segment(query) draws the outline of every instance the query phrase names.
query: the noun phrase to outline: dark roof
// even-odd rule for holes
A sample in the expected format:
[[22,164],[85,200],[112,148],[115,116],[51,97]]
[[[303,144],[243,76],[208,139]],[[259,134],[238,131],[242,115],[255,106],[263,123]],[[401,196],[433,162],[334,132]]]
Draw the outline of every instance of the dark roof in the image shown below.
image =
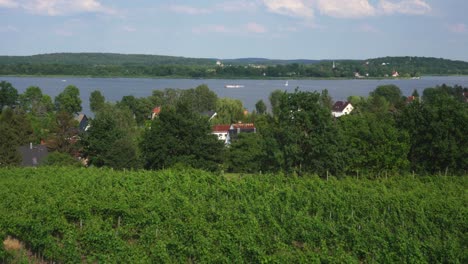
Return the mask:
[[81,132],[85,131],[87,126],[88,126],[88,119],[86,115],[84,114],[80,114],[76,117],[75,118],[79,123],[78,127]]
[[30,145],[20,146],[18,149],[22,158],[22,162],[21,165],[24,166],[37,166],[43,163],[48,154],[48,151],[46,146],[42,145],[38,145],[34,146],[32,144]]
[[342,112],[346,107],[349,103],[350,102],[344,101],[339,101],[335,102],[335,103],[332,108],[332,111],[337,112]]

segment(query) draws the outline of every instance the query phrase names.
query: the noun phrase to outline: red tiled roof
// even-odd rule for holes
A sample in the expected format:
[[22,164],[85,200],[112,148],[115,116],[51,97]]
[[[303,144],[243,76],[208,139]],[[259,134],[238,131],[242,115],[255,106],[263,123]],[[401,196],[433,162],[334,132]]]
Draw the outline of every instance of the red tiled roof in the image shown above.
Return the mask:
[[252,123],[236,123],[238,124],[233,124],[233,128],[238,129],[236,128],[244,129],[248,129],[255,128],[255,125]]
[[214,125],[212,128],[212,132],[225,132],[229,131],[230,127],[230,125]]
[[156,115],[160,115],[159,114],[161,110],[161,107],[159,106],[157,107],[155,107],[152,112]]

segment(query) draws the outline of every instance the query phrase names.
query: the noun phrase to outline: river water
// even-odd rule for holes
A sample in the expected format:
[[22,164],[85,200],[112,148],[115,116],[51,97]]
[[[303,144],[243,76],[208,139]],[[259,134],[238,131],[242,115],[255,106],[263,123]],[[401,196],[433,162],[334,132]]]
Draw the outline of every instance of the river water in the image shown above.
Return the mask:
[[[268,96],[276,89],[292,91],[297,87],[303,91],[320,91],[326,88],[335,101],[344,100],[351,95],[366,96],[379,85],[396,84],[407,97],[416,88],[420,94],[426,88],[444,84],[452,86],[457,84],[468,88],[468,76],[430,76],[415,80],[411,79],[389,79],[377,80],[359,79],[337,80],[288,80],[286,85],[286,80],[250,80],[240,79],[236,80],[226,79],[163,79],[141,78],[96,78],[74,77],[22,77],[0,76],[0,81],[8,81],[17,89],[19,93],[23,93],[29,86],[38,86],[46,94],[54,99],[67,85],[74,85],[79,88],[82,101],[83,113],[92,116],[89,106],[89,96],[92,91],[99,90],[105,97],[107,101],[115,102],[121,100],[123,96],[130,95],[137,97],[145,97],[150,96],[153,90],[162,90],[166,88],[191,89],[201,84],[205,84],[220,97],[227,97],[241,100],[246,108],[250,111],[255,109],[255,103],[262,98],[268,105]],[[244,87],[233,89],[227,89],[224,85],[238,85]]]

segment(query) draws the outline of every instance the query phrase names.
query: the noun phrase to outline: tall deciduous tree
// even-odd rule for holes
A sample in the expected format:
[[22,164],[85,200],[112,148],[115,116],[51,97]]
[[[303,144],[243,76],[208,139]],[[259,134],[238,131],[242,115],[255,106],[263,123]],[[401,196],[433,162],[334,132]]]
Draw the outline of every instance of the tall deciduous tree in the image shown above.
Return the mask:
[[11,107],[17,104],[18,97],[18,93],[16,89],[11,85],[11,83],[5,81],[1,81],[0,84],[0,111],[2,111],[5,106],[7,106]]
[[29,143],[32,138],[32,129],[29,121],[23,113],[17,113],[10,108],[3,110],[0,116],[0,167],[16,165],[20,163],[21,159],[20,155],[18,151],[18,147],[24,144]]
[[351,176],[359,172],[378,173],[385,171],[390,172],[401,172],[407,170],[409,166],[407,157],[410,145],[409,141],[409,137],[406,131],[403,131],[396,127],[393,117],[387,114],[386,116],[370,113],[365,113],[360,115],[352,115],[344,116],[338,119],[339,131],[343,141],[339,148],[345,162],[344,172]]
[[222,159],[224,145],[216,136],[212,135],[209,123],[207,118],[193,112],[188,105],[181,103],[174,107],[169,107],[163,108],[158,118],[153,121],[150,128],[145,131],[141,145],[140,145],[146,169],[158,169],[170,167],[179,163],[196,168],[214,171],[218,170]]
[[259,114],[265,114],[267,110],[267,107],[263,100],[259,100],[255,105],[256,111]]
[[236,123],[242,120],[244,116],[244,109],[241,101],[236,99],[225,98],[218,99],[216,108],[217,116],[214,121],[219,124],[227,124]]
[[21,107],[26,111],[30,113],[35,116],[43,116],[52,111],[54,107],[51,99],[49,95],[44,95],[39,87],[35,86],[29,86],[24,93],[19,96],[19,102]]
[[395,85],[392,84],[388,85],[383,85],[379,86],[373,91],[369,94],[373,97],[382,97],[392,105],[395,107],[400,108],[404,102],[402,94],[400,88]]
[[64,89],[64,91],[55,97],[55,105],[56,109],[58,112],[63,111],[72,114],[76,114],[82,110],[80,94],[79,90],[76,86],[70,85]]
[[83,141],[84,149],[84,154],[88,157],[90,165],[101,167],[106,166],[118,169],[129,168],[140,168],[140,162],[136,143],[132,139],[134,138],[132,129],[135,125],[135,121],[131,116],[130,112],[111,105],[107,105],[97,113],[95,119],[91,120],[91,125],[86,134]]
[[324,176],[327,170],[332,173],[336,173],[342,168],[342,161],[338,152],[339,138],[336,137],[337,131],[336,127],[332,121],[331,112],[320,103],[320,95],[316,92],[302,92],[297,90],[293,93],[283,93],[280,99],[279,106],[279,112],[276,138],[283,153],[284,162],[283,167],[286,171],[299,173],[308,172],[317,173]]
[[239,172],[256,173],[260,171],[264,159],[264,155],[262,138],[259,134],[255,133],[241,133],[236,140],[232,142],[227,152],[226,157],[226,166],[229,171],[235,172]]
[[99,111],[104,106],[105,102],[105,98],[100,91],[96,90],[90,94],[90,109],[95,113]]
[[285,92],[280,90],[276,90],[272,92],[269,97],[271,108],[272,113],[274,116],[278,116],[280,111],[280,102]]
[[[413,102],[406,107],[399,119],[400,128],[405,130],[409,133],[411,145],[409,156],[412,170],[422,172],[436,173],[446,171],[458,173],[465,173],[468,166],[468,128],[468,104],[460,102],[455,98],[445,93],[441,93],[436,89],[429,88],[423,92],[424,98],[423,102]],[[436,92],[438,96],[433,96],[432,92]]]

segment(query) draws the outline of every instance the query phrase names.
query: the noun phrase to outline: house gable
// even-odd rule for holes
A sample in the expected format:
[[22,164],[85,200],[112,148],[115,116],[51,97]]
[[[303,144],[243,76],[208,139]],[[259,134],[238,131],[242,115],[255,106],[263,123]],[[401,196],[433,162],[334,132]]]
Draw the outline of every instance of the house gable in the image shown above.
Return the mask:
[[339,117],[343,115],[350,114],[354,108],[349,102],[345,101],[338,101],[333,105],[332,110],[332,115],[335,117]]

